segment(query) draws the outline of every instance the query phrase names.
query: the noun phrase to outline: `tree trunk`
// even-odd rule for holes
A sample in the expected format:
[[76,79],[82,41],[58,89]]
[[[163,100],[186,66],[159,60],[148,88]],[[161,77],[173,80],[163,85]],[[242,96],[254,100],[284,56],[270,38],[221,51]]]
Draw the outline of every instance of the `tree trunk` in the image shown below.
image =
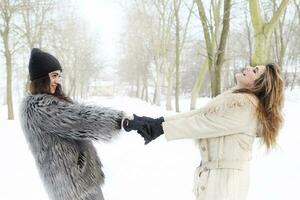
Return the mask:
[[179,17],[179,13],[180,1],[179,3],[174,0],[175,20],[175,30],[176,28],[175,39],[176,43],[175,44],[176,52],[175,57],[176,75],[175,92],[175,102],[176,112],[180,112],[179,104],[180,86],[180,75],[179,71],[180,63],[180,35],[179,31],[180,25]]
[[248,63],[250,64],[251,63],[252,51],[253,53],[252,39],[250,26],[248,22],[247,14],[245,11],[245,19],[246,31],[248,44],[249,52],[249,59]]
[[[223,27],[223,30],[221,38],[221,42],[219,45],[218,39],[220,35],[219,33],[220,23],[220,9],[221,1],[216,2],[212,1],[211,3],[212,11],[210,11],[213,16],[214,22],[209,22],[206,16],[204,6],[202,0],[197,0],[198,11],[200,18],[203,30],[205,40],[207,56],[208,60],[208,66],[210,74],[211,86],[211,93],[213,97],[218,95],[220,92],[220,68],[223,61],[223,57],[225,49],[229,26],[229,21],[230,9],[231,5],[229,0],[228,5],[224,5],[224,9],[226,9],[223,19],[224,17],[223,23],[228,23],[228,26]],[[220,53],[219,64],[217,67],[217,60]],[[214,24],[214,28],[210,28],[210,24]],[[216,52],[216,48],[219,50]]]
[[13,102],[12,91],[12,65],[11,54],[9,50],[8,42],[8,38],[7,36],[6,41],[4,41],[5,51],[6,66],[7,74],[6,91],[7,91],[6,95],[7,99],[8,113],[8,120],[14,120]]
[[208,60],[207,58],[200,68],[196,81],[193,88],[191,97],[190,110],[195,110],[196,108],[197,99],[203,82],[207,73],[208,69]]
[[143,80],[144,86],[144,98],[146,101],[147,103],[148,101],[148,76],[147,78],[148,70],[148,65],[145,65],[143,73],[144,73],[144,82]]
[[224,4],[223,25],[220,42],[218,46],[217,58],[216,60],[215,69],[214,90],[211,92],[213,92],[213,96],[217,96],[221,91],[221,68],[223,64],[224,60],[225,50],[226,45],[229,31],[230,25],[230,18],[231,4],[231,0],[225,0]]
[[135,97],[140,98],[140,87],[141,89],[140,84],[140,77],[138,72],[136,75],[136,87],[137,85]]
[[257,33],[255,36],[255,45],[254,54],[252,55],[251,62],[251,66],[254,66],[259,64],[263,64],[267,62],[268,60],[268,50],[270,46],[270,33]]
[[172,110],[172,97],[173,85],[172,76],[168,76],[167,79],[167,85],[168,83],[167,89],[166,104],[166,109],[168,110]]
[[[157,65],[156,69],[156,73],[157,77],[155,84],[155,90],[153,99],[153,103],[158,106],[160,106],[160,99],[161,93],[162,77],[162,71],[161,69],[163,65],[163,63],[158,65]],[[158,63],[157,61],[156,63]]]
[[251,65],[253,66],[261,64],[265,64],[268,60],[268,52],[270,51],[271,39],[271,35],[275,28],[275,27],[279,21],[280,17],[283,13],[286,8],[289,1],[290,0],[282,0],[280,5],[279,7],[273,15],[269,22],[265,22],[263,19],[261,15],[261,11],[258,0],[252,0],[250,1],[249,2],[249,7],[252,23],[254,30],[255,34],[255,46],[254,53],[252,56],[251,61]]
[[13,10],[11,4],[10,6],[11,1],[1,1],[1,8],[0,12],[4,12],[1,15],[3,22],[3,30],[0,29],[0,34],[2,38],[3,42],[4,52],[6,67],[6,75],[7,73],[6,82],[6,97],[8,113],[8,120],[13,120],[14,118],[13,104],[12,85],[12,53],[9,44],[10,28],[11,18]]

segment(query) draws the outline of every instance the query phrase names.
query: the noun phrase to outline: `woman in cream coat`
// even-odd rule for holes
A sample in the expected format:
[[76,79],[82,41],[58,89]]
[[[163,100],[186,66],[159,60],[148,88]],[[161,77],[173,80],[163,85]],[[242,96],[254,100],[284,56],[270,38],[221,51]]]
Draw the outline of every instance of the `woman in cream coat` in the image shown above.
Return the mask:
[[206,106],[201,109],[169,117],[153,119],[148,117],[142,117],[134,116],[133,120],[124,120],[124,126],[126,131],[135,130],[145,139],[145,143],[148,143],[163,133],[168,141],[178,139],[185,139],[187,138],[196,139],[199,145],[202,160],[195,172],[195,177],[194,192],[197,200],[246,200],[249,184],[249,167],[254,139],[258,136],[262,137],[262,142],[266,145],[268,149],[275,145],[279,129],[282,123],[283,83],[280,75],[279,66],[275,64],[270,64],[253,67],[247,67],[241,72],[236,74],[237,83],[237,87],[221,94],[212,100]]

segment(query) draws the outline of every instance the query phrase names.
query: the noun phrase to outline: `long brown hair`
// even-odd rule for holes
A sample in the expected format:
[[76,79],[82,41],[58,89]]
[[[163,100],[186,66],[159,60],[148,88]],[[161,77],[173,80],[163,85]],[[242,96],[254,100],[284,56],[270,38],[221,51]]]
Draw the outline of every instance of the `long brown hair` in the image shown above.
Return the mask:
[[53,95],[50,91],[50,77],[48,76],[43,77],[32,81],[30,83],[29,89],[31,94],[35,95],[36,94],[47,94],[55,96],[70,103],[72,103],[72,102],[71,98],[67,97],[64,93],[60,84],[57,84],[57,86],[54,94]]
[[250,88],[243,88],[235,90],[234,92],[247,93],[254,95],[258,98],[259,102],[257,109],[257,116],[261,124],[261,128],[260,133],[262,137],[264,143],[269,150],[276,145],[276,141],[278,134],[280,128],[282,127],[283,121],[282,111],[284,99],[284,85],[279,65],[273,63],[265,65],[265,72],[254,82],[254,87]]

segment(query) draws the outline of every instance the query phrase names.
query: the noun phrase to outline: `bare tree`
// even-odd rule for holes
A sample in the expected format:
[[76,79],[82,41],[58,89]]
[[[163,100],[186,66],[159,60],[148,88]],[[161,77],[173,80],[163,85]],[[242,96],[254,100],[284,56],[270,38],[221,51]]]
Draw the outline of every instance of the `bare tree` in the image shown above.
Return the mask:
[[192,90],[191,97],[190,110],[192,110],[196,109],[196,104],[199,93],[200,90],[203,82],[208,70],[208,58],[206,58],[202,65],[201,65],[195,82]]
[[[297,17],[298,18],[292,20],[293,27],[292,31],[293,35],[288,37],[291,45],[290,45],[287,57],[287,61],[288,65],[290,65],[292,69],[286,69],[285,76],[286,80],[284,81],[288,84],[285,85],[287,86],[289,85],[291,90],[292,90],[298,85],[299,87],[300,83],[299,72],[299,65],[300,61],[299,56],[300,53],[299,46],[294,44],[299,44],[300,40],[299,32],[300,30],[300,2],[295,0],[293,2],[293,4],[295,9],[295,13]],[[295,22],[296,24],[293,23]]]
[[189,13],[186,21],[184,27],[183,33],[184,34],[180,35],[180,29],[181,25],[179,14],[180,9],[182,4],[182,0],[173,0],[174,7],[175,21],[175,51],[176,49],[175,58],[176,77],[175,90],[175,100],[176,112],[180,111],[179,105],[180,85],[180,81],[179,83],[180,77],[180,69],[179,71],[181,61],[180,60],[181,54],[186,38],[187,30],[192,14],[193,9],[195,4],[195,1],[193,0],[192,5],[189,9]]
[[[15,25],[16,30],[20,36],[22,40],[22,45],[27,52],[34,47],[43,48],[43,43],[42,45],[43,38],[47,29],[51,29],[51,23],[53,23],[53,20],[51,20],[50,15],[53,11],[53,9],[56,5],[56,2],[53,0],[45,0],[41,1],[35,0],[19,0],[19,10],[18,14],[20,19],[19,18],[19,23]],[[25,82],[25,91],[29,89],[29,77],[23,81]],[[23,74],[25,69],[22,67]]]
[[17,4],[15,1],[5,0],[1,0],[0,3],[0,33],[3,43],[3,48],[6,65],[6,75],[7,73],[6,82],[6,94],[8,113],[8,119],[13,121],[14,117],[13,103],[12,84],[12,74],[13,70],[12,57],[14,53],[16,44],[12,42],[11,43],[12,25],[12,19],[15,14],[16,14],[17,10]]
[[176,83],[175,96],[175,100],[176,112],[179,112],[179,91],[179,75],[180,57],[179,47],[180,43],[180,26],[179,11],[181,3],[181,0],[173,0],[174,9],[175,19],[175,46],[176,52],[175,56],[176,60],[175,59],[176,77]]
[[249,26],[251,26],[248,21],[248,15],[247,13],[249,12],[245,12],[245,24],[247,36],[248,45],[249,49],[249,63],[251,63],[251,58],[253,50],[252,43],[253,43],[252,34],[251,27]]
[[[63,70],[64,75],[63,82],[63,86],[66,93],[74,99],[82,98],[86,97],[92,88],[88,86],[97,78],[100,73],[99,72],[102,66],[101,59],[97,54],[97,45],[94,44],[98,42],[97,35],[91,34],[89,33],[87,24],[79,16],[75,5],[71,4],[67,1],[60,3],[61,7],[57,7],[55,13],[54,12],[51,26],[44,32],[45,39],[43,41],[45,46],[47,46],[47,50],[51,51],[61,62],[64,67]],[[64,6],[65,3],[68,6]]]
[[124,86],[124,81],[130,83],[130,94],[147,101],[149,100],[149,92],[148,88],[149,84],[149,77],[151,77],[150,67],[151,67],[153,60],[153,42],[151,38],[152,31],[153,27],[153,13],[149,9],[149,5],[144,1],[140,1],[134,3],[133,7],[130,7],[130,11],[127,12],[127,21],[125,38],[122,42],[123,46],[124,56],[121,57],[120,62],[120,67],[119,72],[122,83]]
[[[224,1],[223,10],[223,15],[222,24],[221,24],[220,10],[221,8],[221,1],[211,1],[211,8],[210,12],[213,19],[208,20],[202,0],[196,0],[196,1],[201,22],[206,45],[207,59],[203,64],[200,69],[198,76],[193,89],[190,108],[191,110],[195,109],[197,97],[206,73],[209,68],[211,83],[211,88],[212,96],[216,96],[220,93],[221,87],[220,83],[221,81],[221,67],[224,61],[224,57],[226,44],[229,30],[231,4],[231,0]],[[220,34],[220,31],[221,25],[222,25],[222,30]]]
[[[174,71],[167,68],[171,67],[170,66],[168,62],[168,55],[171,44],[171,28],[174,22],[174,16],[172,6],[170,0],[154,0],[153,3],[158,14],[158,20],[157,29],[153,31],[151,35],[152,37],[152,41],[154,45],[153,52],[154,57],[155,73],[154,78],[155,76],[155,88],[154,92],[153,101],[156,105],[160,105],[162,87],[164,79],[164,75],[167,73],[171,73]],[[172,84],[171,79],[167,79],[168,84]]]
[[48,19],[48,24],[52,22],[47,17],[51,12],[55,6],[55,2],[52,0],[43,1],[37,0],[20,0],[20,13],[22,21],[22,25],[16,27],[19,31],[21,35],[25,38],[26,42],[27,45],[29,49],[36,47],[42,48],[42,39],[45,31],[47,27],[47,21]]
[[249,6],[252,23],[254,29],[255,43],[254,53],[251,60],[251,65],[255,65],[265,63],[268,61],[268,49],[270,49],[271,36],[276,26],[279,22],[279,20],[282,15],[288,4],[289,0],[282,0],[278,8],[274,13],[270,20],[269,21],[265,21],[262,17],[262,12],[259,5],[259,0],[252,0],[250,1],[249,2]]

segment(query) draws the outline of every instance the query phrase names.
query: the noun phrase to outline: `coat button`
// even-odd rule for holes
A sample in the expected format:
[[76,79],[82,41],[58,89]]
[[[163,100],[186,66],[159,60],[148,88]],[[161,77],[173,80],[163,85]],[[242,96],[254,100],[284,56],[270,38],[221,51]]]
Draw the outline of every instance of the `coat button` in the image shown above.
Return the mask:
[[204,153],[206,151],[206,147],[204,146],[201,147],[201,148]]
[[201,186],[201,190],[204,191],[205,189],[205,187],[203,186]]

